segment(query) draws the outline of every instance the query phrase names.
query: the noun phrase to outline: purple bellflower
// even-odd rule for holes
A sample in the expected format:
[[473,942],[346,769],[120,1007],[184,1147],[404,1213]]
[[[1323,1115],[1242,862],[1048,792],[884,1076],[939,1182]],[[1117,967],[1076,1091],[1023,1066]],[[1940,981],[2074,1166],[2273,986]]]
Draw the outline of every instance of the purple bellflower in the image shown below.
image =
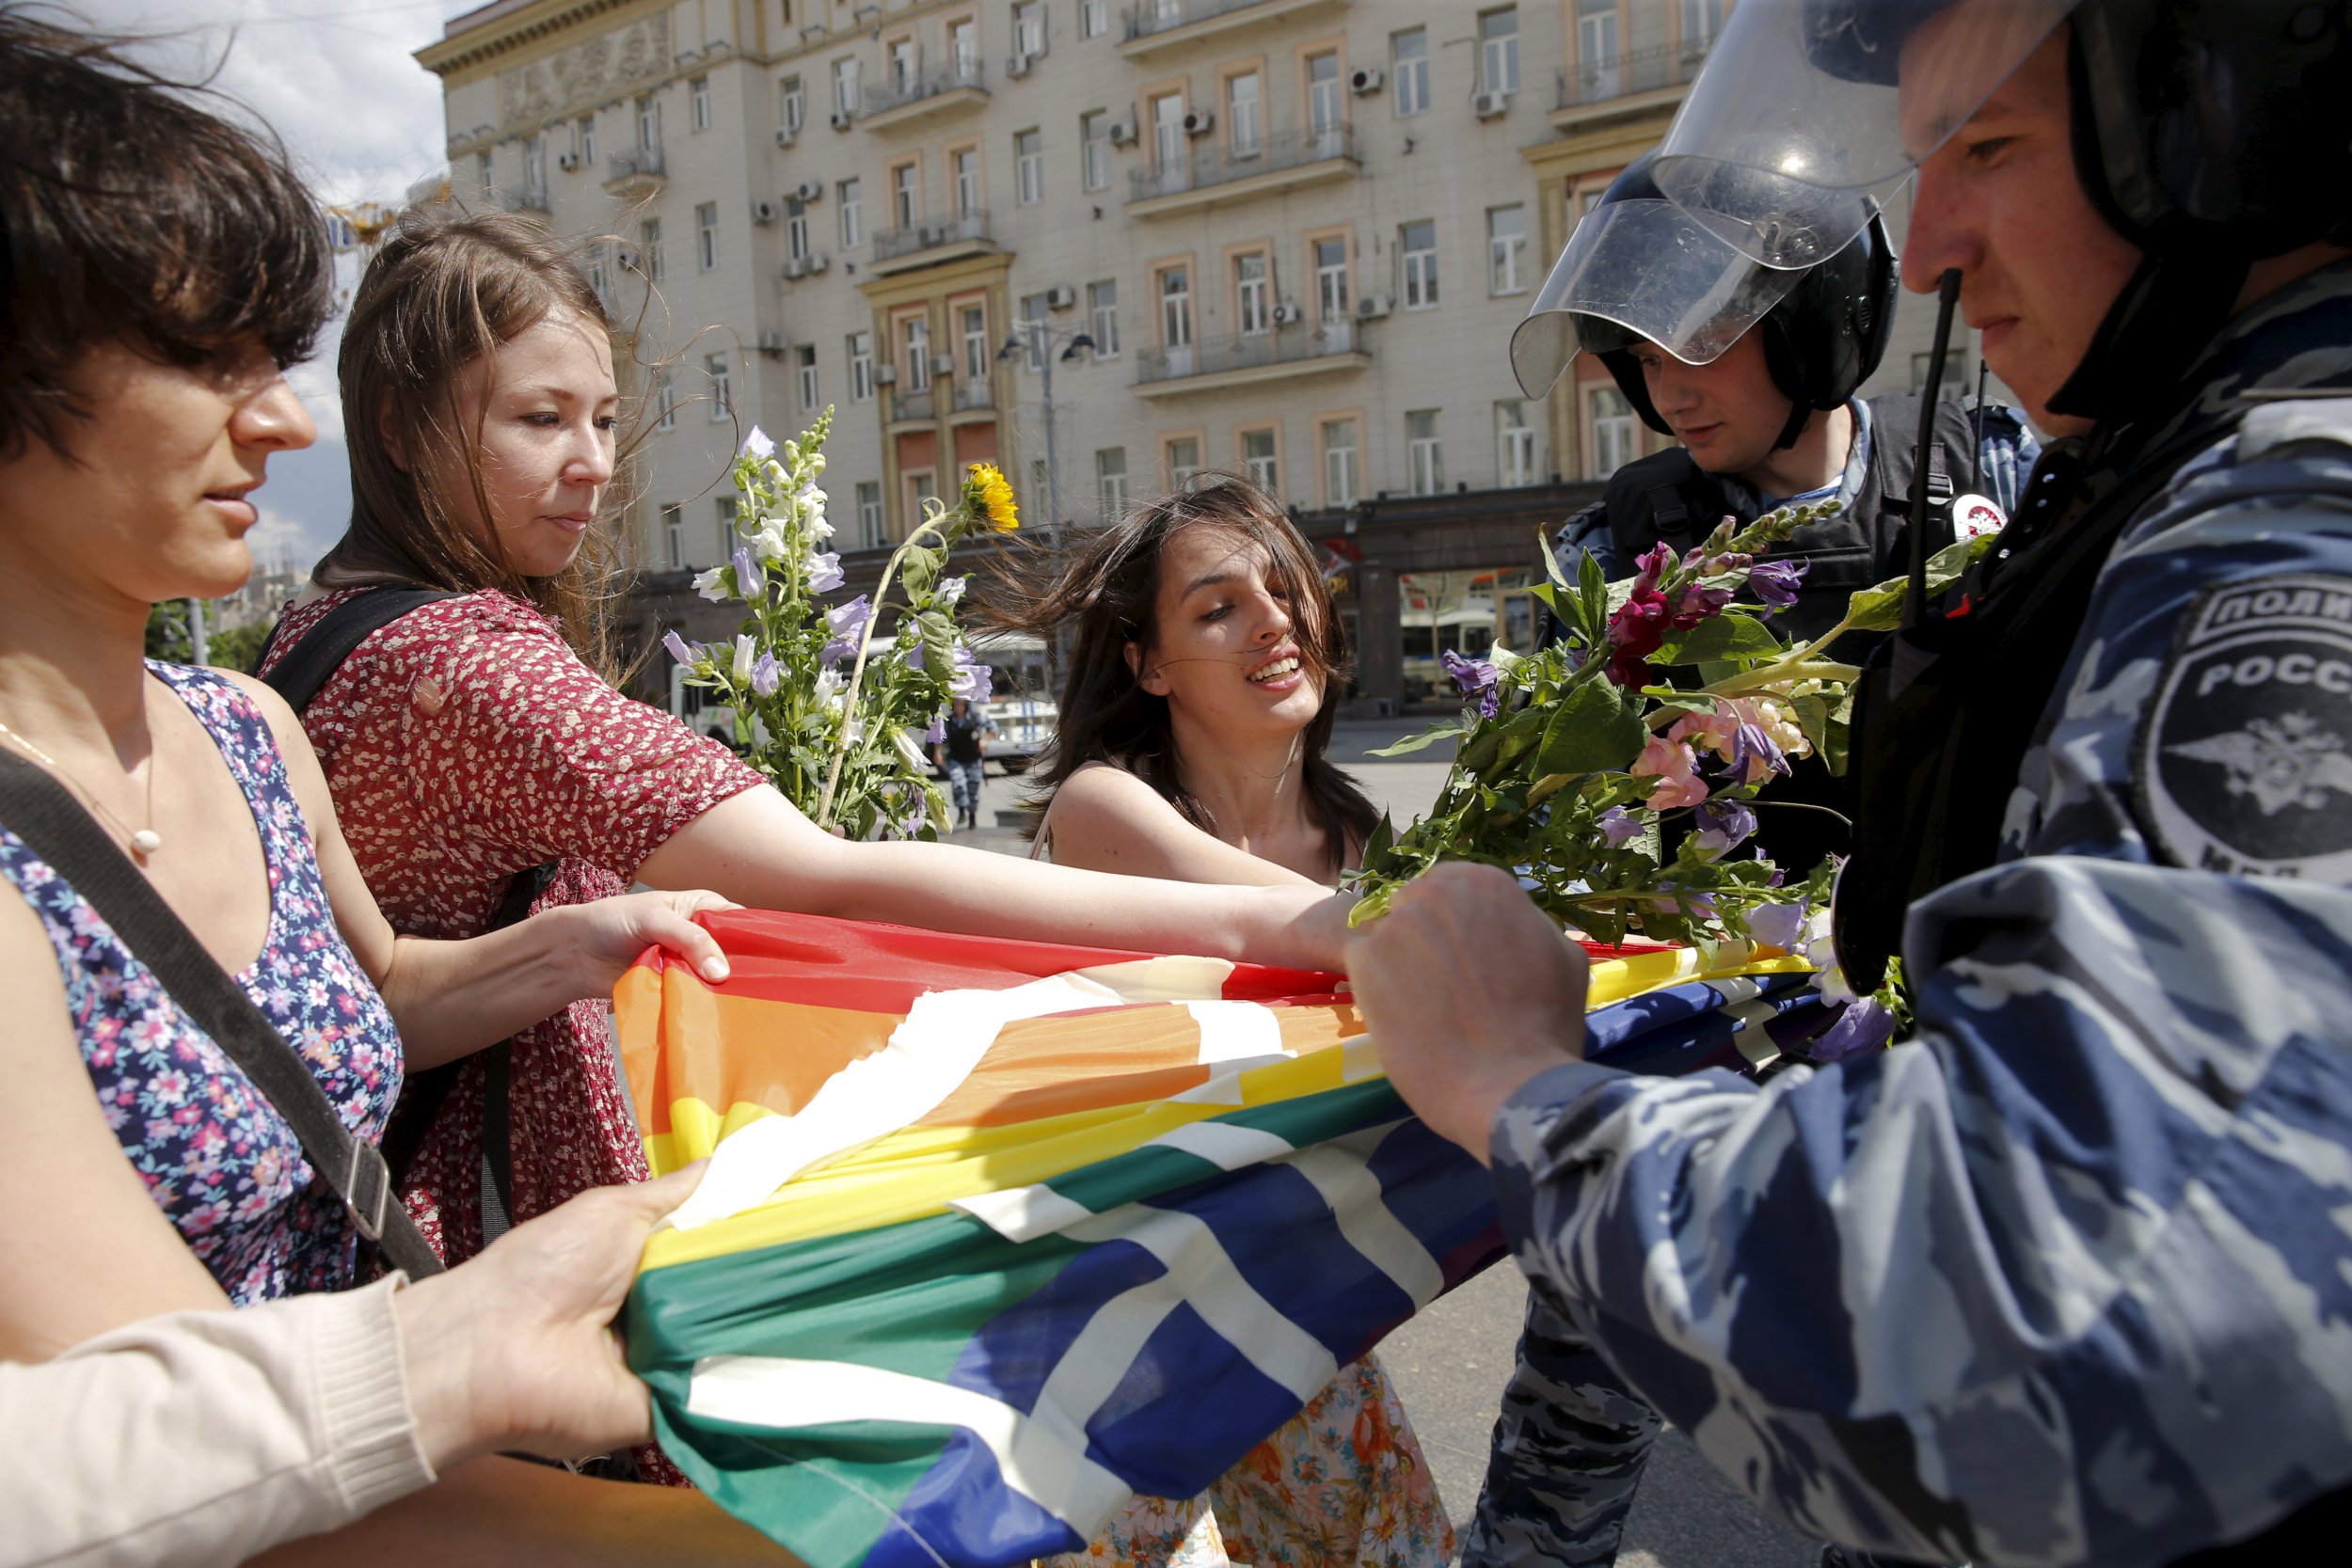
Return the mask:
[[762,651],[753,668],[750,683],[751,689],[756,696],[764,699],[772,696],[780,685],[781,670],[771,651]]
[[738,594],[747,602],[756,602],[765,586],[765,577],[756,564],[748,546],[739,545],[733,553],[732,563],[735,575],[735,583]]
[[775,442],[766,436],[760,428],[755,425],[746,438],[741,451],[755,459],[766,459],[773,455],[776,450]]
[[815,593],[830,592],[843,585],[846,578],[840,566],[838,553],[811,550],[808,562],[810,576],[809,589]]
[[1608,847],[1616,847],[1641,833],[1644,826],[1639,819],[1629,815],[1620,806],[1613,806],[1601,814],[1594,822]]
[[1735,735],[1727,769],[1733,778],[1754,783],[1763,776],[1752,764],[1762,764],[1763,772],[1787,776],[1790,771],[1790,767],[1781,750],[1760,726],[1751,722],[1741,722]]
[[866,595],[860,594],[850,601],[825,611],[829,640],[820,656],[823,662],[832,663],[853,657],[856,654],[862,633],[873,613],[873,607]]
[[662,645],[675,662],[691,667],[697,661],[698,656],[695,650],[682,639],[675,629],[665,633]]
[[988,702],[993,687],[993,671],[987,663],[979,659],[965,645],[955,649],[955,669],[949,679],[948,688],[951,696],[965,698],[976,707]]
[[1892,1037],[1897,1020],[1891,1010],[1874,997],[1864,997],[1849,1005],[1825,1032],[1805,1048],[1807,1053],[1815,1062],[1831,1063],[1842,1061],[1883,1047]]
[[1753,834],[1756,827],[1756,815],[1739,800],[1717,797],[1702,802],[1695,808],[1700,830],[1694,836],[1695,845],[1711,857],[1726,853]]
[[1441,653],[1441,664],[1465,696],[1476,699],[1483,718],[1492,719],[1498,715],[1500,704],[1499,670],[1492,661],[1463,657],[1451,649]]
[[1800,952],[1807,911],[1806,904],[1800,902],[1761,905],[1751,911],[1747,917],[1748,932],[1755,941],[1790,952]]
[[1750,570],[1748,584],[1761,602],[1772,611],[1786,610],[1797,602],[1801,583],[1811,563],[1776,560],[1756,563]]

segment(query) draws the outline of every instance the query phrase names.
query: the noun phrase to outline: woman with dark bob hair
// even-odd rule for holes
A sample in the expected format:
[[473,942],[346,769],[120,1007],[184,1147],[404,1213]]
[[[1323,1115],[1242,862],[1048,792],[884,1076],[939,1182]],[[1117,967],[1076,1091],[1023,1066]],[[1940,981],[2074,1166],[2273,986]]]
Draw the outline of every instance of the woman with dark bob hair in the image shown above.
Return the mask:
[[[716,978],[724,960],[690,916],[709,895],[650,895],[564,909],[469,942],[396,936],[368,895],[308,738],[285,704],[246,677],[144,660],[144,633],[154,604],[227,594],[248,578],[255,499],[271,456],[309,445],[314,430],[282,372],[308,352],[330,308],[331,261],[322,215],[273,142],[227,121],[112,45],[5,9],[0,12],[0,737],[13,793],[71,800],[122,853],[111,884],[141,876],[278,1035],[289,1067],[306,1069],[346,1134],[373,1141],[407,1070],[462,1057],[581,996],[602,994],[649,940],[675,949]],[[0,1065],[1,1360],[38,1361],[137,1319],[343,1289],[356,1283],[360,1228],[339,1191],[346,1173],[314,1169],[286,1116],[56,863],[0,824]],[[772,1560],[773,1549],[695,1495],[602,1485],[550,1468],[486,1456],[454,1465],[437,1484],[331,1536],[282,1548],[294,1561],[576,1562]],[[326,1422],[368,1421],[403,1364],[342,1356],[317,1393]],[[385,1474],[413,1475],[413,1435],[326,1481],[372,1505]],[[475,1367],[472,1397],[498,1400],[513,1368]],[[578,1283],[542,1280],[540,1294],[559,1300]],[[216,1441],[234,1441],[238,1413],[226,1410]],[[543,1355],[545,1344],[517,1337],[512,1355]]]
[[[1343,632],[1325,581],[1278,500],[1247,478],[1204,473],[1084,539],[1065,564],[990,596],[986,610],[998,625],[1045,637],[1075,632],[1055,742],[1040,773],[1032,851],[1063,865],[1200,882],[1334,886],[1363,847],[1378,814],[1355,783],[1325,756],[1349,671]],[[1070,1559],[1069,1564],[1181,1568],[1218,1561],[1213,1544],[1238,1562],[1339,1562],[1438,1568],[1452,1558],[1452,1531],[1425,1459],[1376,1355],[1363,1356],[1201,1497],[1180,1501],[1137,1500],[1114,1524],[1104,1551]]]

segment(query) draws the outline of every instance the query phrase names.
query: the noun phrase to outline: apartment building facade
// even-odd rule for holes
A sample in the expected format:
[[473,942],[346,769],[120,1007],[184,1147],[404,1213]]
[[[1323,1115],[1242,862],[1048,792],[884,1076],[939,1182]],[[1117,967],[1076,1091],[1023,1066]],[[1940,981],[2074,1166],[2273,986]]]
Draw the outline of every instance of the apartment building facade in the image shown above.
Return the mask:
[[[684,591],[684,575],[724,556],[732,505],[719,476],[751,423],[780,436],[837,407],[826,482],[853,590],[968,462],[997,461],[1013,477],[1030,524],[1086,528],[1204,467],[1248,472],[1282,497],[1335,566],[1367,696],[1398,703],[1429,689],[1438,649],[1525,636],[1535,531],[1593,496],[1609,469],[1657,446],[1597,366],[1584,364],[1542,404],[1520,395],[1504,349],[1571,224],[1623,166],[1659,139],[1731,0],[1542,0],[1437,7],[1384,0],[500,0],[456,18],[419,59],[443,78],[454,190],[544,214],[559,232],[590,242],[585,263],[622,328],[649,428],[637,463],[630,545],[643,571],[630,634],[648,646],[669,626],[710,638],[725,618]],[[1901,343],[1879,381],[1899,388],[1913,361]],[[1924,340],[1924,314],[1909,311],[1898,331]]]

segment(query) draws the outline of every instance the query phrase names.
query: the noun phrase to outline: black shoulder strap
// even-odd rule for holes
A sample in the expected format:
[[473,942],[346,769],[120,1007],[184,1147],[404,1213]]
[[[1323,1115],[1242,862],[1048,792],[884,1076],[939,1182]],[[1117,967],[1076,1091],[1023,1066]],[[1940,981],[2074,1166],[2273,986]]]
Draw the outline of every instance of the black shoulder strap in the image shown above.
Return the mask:
[[375,1244],[390,1264],[418,1278],[442,1271],[439,1259],[393,1194],[389,1172],[376,1146],[347,1130],[305,1062],[67,789],[39,767],[12,753],[0,752],[0,819],[71,882],[149,968],[175,1001],[250,1078],[291,1126],[317,1174],[343,1198],[361,1235]]
[[1727,510],[1718,483],[1700,469],[1686,449],[1677,447],[1621,467],[1605,483],[1602,505],[1625,562],[1662,539],[1680,548],[1688,548],[1710,532]]
[[[299,715],[320,689],[358,646],[375,631],[425,604],[456,596],[453,592],[424,588],[389,585],[362,590],[327,611],[262,677]],[[277,633],[274,629],[262,656],[265,661],[276,645]]]

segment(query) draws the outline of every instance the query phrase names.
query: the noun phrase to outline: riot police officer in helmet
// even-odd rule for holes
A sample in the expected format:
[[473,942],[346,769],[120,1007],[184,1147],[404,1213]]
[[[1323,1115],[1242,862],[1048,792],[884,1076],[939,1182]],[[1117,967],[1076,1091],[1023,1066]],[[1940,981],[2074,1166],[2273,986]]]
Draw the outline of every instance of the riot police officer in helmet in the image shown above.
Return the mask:
[[1863,813],[1836,910],[1847,978],[1867,987],[1899,943],[1914,1019],[1887,1051],[1771,1080],[1645,1080],[1579,1060],[1581,973],[1504,877],[1441,866],[1363,934],[1350,970],[1392,1083],[1435,1130],[1490,1158],[1515,1253],[1617,1369],[1759,1501],[1822,1536],[1899,1556],[2110,1568],[2312,1561],[2352,1525],[2352,19],[2344,0],[1743,0],[1653,166],[1660,191],[1708,232],[1759,263],[1794,268],[1837,252],[1914,172],[1905,283],[1950,290],[1993,367],[2055,440],[1994,554],[1948,608],[1922,604],[1865,673],[1854,737]]

